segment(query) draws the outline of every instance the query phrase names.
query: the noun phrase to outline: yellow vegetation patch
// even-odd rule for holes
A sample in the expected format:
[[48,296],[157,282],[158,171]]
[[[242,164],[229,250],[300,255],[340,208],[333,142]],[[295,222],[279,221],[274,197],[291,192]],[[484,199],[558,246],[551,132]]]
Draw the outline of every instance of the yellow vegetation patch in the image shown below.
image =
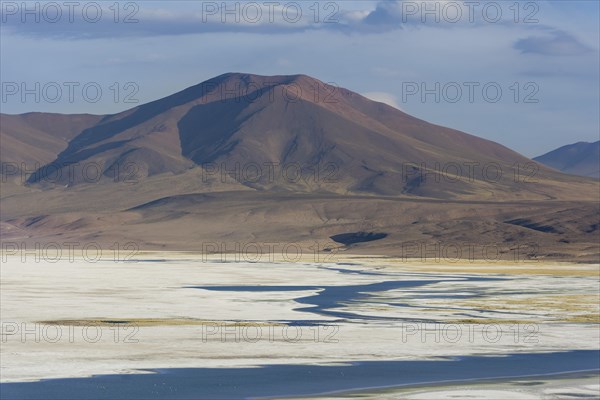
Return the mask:
[[600,323],[600,314],[595,313],[597,314],[589,314],[577,315],[570,317],[568,317],[563,320],[564,322],[575,323]]
[[520,324],[518,325],[534,324],[537,322],[532,320],[508,319],[486,318],[465,318],[467,319],[463,319],[449,320],[444,322],[450,324],[490,324],[507,325],[511,325]]
[[496,274],[529,275],[572,276],[600,277],[600,265],[596,264],[585,264],[565,263],[546,261],[533,261],[511,262],[507,261],[489,262],[474,261],[466,260],[459,263],[426,261],[394,258],[359,256],[354,257],[347,257],[346,261],[350,262],[361,263],[367,266],[382,266],[391,267],[395,269],[400,268],[408,272],[454,273],[477,274]]
[[579,295],[542,295],[517,298],[494,298],[482,299],[478,301],[463,301],[459,305],[465,307],[469,307],[486,310],[505,310],[529,312],[533,310],[546,313],[545,318],[550,317],[555,322],[598,323],[600,323],[600,295],[596,294],[583,294]]
[[207,320],[180,318],[159,318],[155,319],[149,318],[129,318],[127,319],[84,319],[62,320],[57,320],[39,321],[39,323],[50,325],[73,326],[112,326],[121,325],[144,326],[200,326],[204,325],[233,327],[242,326],[256,326],[260,327],[271,326],[286,326],[282,323],[266,322],[242,321],[229,321]]

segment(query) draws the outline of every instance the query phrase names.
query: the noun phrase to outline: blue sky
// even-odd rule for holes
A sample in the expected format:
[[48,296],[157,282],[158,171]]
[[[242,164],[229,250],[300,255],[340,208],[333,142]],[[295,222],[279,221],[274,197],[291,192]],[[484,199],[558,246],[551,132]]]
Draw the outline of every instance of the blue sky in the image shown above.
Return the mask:
[[[71,11],[63,2],[28,3],[29,14],[19,2],[2,1],[1,50],[2,113],[22,113],[27,111],[113,113],[168,95],[225,72],[246,72],[266,75],[303,73],[394,105],[415,116],[497,141],[531,157],[571,142],[599,140],[600,125],[599,1],[485,1],[469,2],[447,0],[427,1],[376,1],[238,2],[228,2],[229,15],[221,7],[222,2],[175,1],[115,2],[78,2]],[[22,96],[23,87],[38,93],[39,99],[33,94]],[[82,87],[93,92],[86,101]],[[97,5],[101,3],[102,15],[97,15]],[[98,86],[103,95],[93,97]],[[73,87],[71,100],[67,88]]]

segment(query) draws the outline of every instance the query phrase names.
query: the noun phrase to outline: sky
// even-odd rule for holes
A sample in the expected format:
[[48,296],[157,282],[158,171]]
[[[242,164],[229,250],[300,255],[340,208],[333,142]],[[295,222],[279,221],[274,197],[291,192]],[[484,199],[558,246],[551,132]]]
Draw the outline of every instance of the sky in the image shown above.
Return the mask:
[[574,142],[600,140],[600,116],[599,1],[509,1],[397,0],[371,1],[149,1],[75,1],[31,2],[1,1],[0,50],[1,112],[13,114],[33,111],[100,114],[115,113],[166,96],[226,72],[242,72],[263,75],[305,74],[394,106],[416,117],[493,140],[531,157]]

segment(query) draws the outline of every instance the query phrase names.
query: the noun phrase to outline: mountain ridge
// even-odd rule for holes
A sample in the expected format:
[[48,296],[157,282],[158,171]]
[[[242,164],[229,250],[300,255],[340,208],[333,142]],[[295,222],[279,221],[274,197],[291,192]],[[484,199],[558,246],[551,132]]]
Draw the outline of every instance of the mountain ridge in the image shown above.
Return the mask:
[[[61,167],[78,163],[91,163],[102,166],[102,177],[110,181],[120,165],[134,165],[141,178],[166,173],[177,175],[190,169],[213,163],[223,164],[230,169],[239,164],[277,165],[300,164],[307,169],[323,169],[334,164],[340,174],[338,182],[308,184],[293,182],[288,179],[266,179],[263,175],[255,182],[237,178],[238,183],[260,190],[317,191],[328,190],[339,193],[371,193],[377,195],[411,195],[440,198],[455,198],[469,194],[473,197],[484,195],[495,197],[552,198],[556,196],[547,192],[553,181],[566,182],[565,177],[539,166],[540,177],[549,178],[546,183],[516,186],[508,176],[515,174],[514,165],[527,165],[530,160],[506,147],[489,140],[421,120],[382,103],[375,102],[349,90],[331,85],[302,74],[267,76],[238,73],[226,73],[165,97],[116,114],[96,117],[100,120],[73,137],[53,161],[38,170],[27,179],[29,184],[41,183],[54,169],[47,166]],[[484,175],[489,172],[484,169],[493,166],[506,175],[493,182]],[[67,182],[66,173],[58,184],[81,184],[82,178]],[[79,178],[85,174],[80,171],[74,171]]]
[[534,158],[533,160],[565,173],[576,175],[596,178],[600,178],[600,140],[595,142],[579,142],[562,146],[543,155]]
[[[78,115],[38,114],[10,116],[2,114],[0,126],[2,173],[0,234],[3,240],[34,247],[41,243],[92,242],[108,246],[133,242],[141,249],[202,251],[207,244],[222,243],[227,250],[241,243],[284,243],[297,245],[308,251],[346,251],[355,253],[401,256],[404,248],[431,248],[441,245],[478,248],[477,258],[485,258],[490,246],[500,248],[498,257],[505,260],[524,247],[529,258],[537,259],[597,261],[600,254],[597,246],[599,181],[565,174],[537,163],[497,143],[415,118],[397,109],[303,75],[269,77],[238,73],[221,75],[161,99],[112,115]],[[333,241],[331,237],[378,237],[371,241],[345,245]],[[9,167],[26,165],[25,171],[4,169],[5,161]]]

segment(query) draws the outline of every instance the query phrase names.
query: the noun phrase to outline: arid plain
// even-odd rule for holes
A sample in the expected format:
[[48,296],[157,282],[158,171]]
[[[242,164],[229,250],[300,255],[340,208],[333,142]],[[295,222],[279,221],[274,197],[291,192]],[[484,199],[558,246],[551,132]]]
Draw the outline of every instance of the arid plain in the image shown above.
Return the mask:
[[[599,319],[597,266],[577,264],[505,264],[464,267],[460,265],[408,262],[387,258],[357,256],[323,262],[300,261],[262,263],[226,260],[182,253],[144,253],[125,261],[106,259],[91,263],[82,259],[52,263],[32,259],[25,263],[18,257],[5,257],[2,270],[3,338],[2,376],[6,393],[29,398],[66,396],[59,382],[72,386],[74,398],[110,398],[127,391],[128,380],[102,384],[102,376],[154,376],[147,390],[138,388],[134,398],[161,397],[173,390],[176,398],[261,397],[363,391],[353,395],[381,397],[382,392],[365,390],[374,387],[396,387],[389,393],[396,393],[401,386],[418,387],[444,382],[493,381],[492,388],[467,387],[509,397],[538,395],[548,387],[510,386],[505,380],[540,381],[534,375],[552,376],[551,389],[563,384],[583,394],[594,392]],[[272,383],[256,384],[270,377],[274,367],[332,369],[333,379],[310,381],[300,369],[284,389]],[[172,378],[188,369],[197,383],[177,388]],[[339,379],[345,367],[350,375],[360,369],[356,380]],[[218,384],[224,379],[239,379],[235,387]],[[439,397],[453,388],[429,388]],[[207,373],[216,380],[207,383],[199,377]],[[377,369],[361,370],[372,363],[382,363]],[[552,362],[535,361],[537,357],[551,357]],[[482,366],[470,365],[485,356]],[[431,363],[414,369],[417,362]]]

